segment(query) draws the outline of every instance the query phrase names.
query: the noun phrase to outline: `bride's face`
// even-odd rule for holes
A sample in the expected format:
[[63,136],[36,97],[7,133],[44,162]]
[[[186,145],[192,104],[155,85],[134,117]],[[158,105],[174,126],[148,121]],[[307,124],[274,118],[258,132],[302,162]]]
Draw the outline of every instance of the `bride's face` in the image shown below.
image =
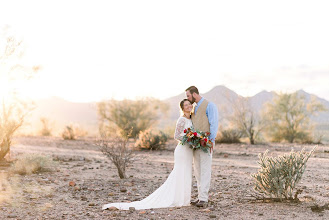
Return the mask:
[[192,105],[189,101],[185,101],[184,104],[184,112],[191,112],[193,107]]

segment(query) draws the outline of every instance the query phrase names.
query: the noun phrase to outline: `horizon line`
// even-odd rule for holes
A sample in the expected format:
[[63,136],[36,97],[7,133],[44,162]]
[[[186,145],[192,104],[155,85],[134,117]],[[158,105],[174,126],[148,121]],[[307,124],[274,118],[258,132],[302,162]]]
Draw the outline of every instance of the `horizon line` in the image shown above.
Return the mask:
[[[54,95],[50,95],[45,97],[31,99],[34,101],[40,101],[54,98],[55,99],[61,99],[61,100],[73,103],[86,103],[84,104],[91,103],[97,103],[102,101],[111,100],[119,100],[117,101],[124,100],[136,100],[146,98],[152,98],[164,101],[177,96],[179,96],[183,93],[180,93],[180,94],[169,97],[164,98],[160,98],[151,96],[137,96],[134,98],[113,98],[115,97],[109,98],[105,98],[97,100],[79,101],[71,99],[66,98],[61,96]],[[239,96],[246,98],[249,98],[257,95],[258,94],[263,93],[261,92],[273,93],[273,92],[277,94],[282,92],[283,91],[269,91],[265,89],[262,90],[253,95],[249,96],[244,96],[239,94],[235,91],[231,89],[224,85],[217,85],[208,91],[200,94],[203,95],[210,92],[216,88],[219,87],[224,87],[229,90],[235,93]],[[284,93],[288,93],[288,94],[300,91],[307,93],[310,95],[313,95],[319,98],[329,102],[327,99],[315,94],[311,93],[308,92],[303,89],[299,89],[292,92],[283,92]]]

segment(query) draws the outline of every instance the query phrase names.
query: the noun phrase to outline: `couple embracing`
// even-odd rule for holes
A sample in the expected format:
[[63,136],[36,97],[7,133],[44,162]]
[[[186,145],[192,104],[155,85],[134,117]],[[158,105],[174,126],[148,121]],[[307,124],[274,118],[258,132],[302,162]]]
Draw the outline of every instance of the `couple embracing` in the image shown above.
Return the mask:
[[[185,90],[186,94],[186,99],[183,99],[180,103],[180,107],[183,114],[177,120],[174,138],[179,141],[174,153],[174,167],[164,184],[160,186],[157,190],[143,200],[129,203],[112,203],[104,205],[102,209],[106,209],[112,207],[123,210],[129,210],[130,206],[137,210],[142,209],[177,207],[192,205],[199,207],[206,207],[208,202],[208,194],[210,186],[211,176],[212,150],[205,152],[200,149],[192,149],[189,144],[185,143],[183,145],[182,141],[185,134],[184,130],[192,127],[196,130],[206,132],[210,132],[209,138],[212,144],[212,149],[215,144],[215,139],[218,128],[218,111],[216,105],[200,96],[198,89],[193,85]],[[191,201],[192,169],[192,164],[194,164],[194,174],[197,180],[198,196],[194,201]]]

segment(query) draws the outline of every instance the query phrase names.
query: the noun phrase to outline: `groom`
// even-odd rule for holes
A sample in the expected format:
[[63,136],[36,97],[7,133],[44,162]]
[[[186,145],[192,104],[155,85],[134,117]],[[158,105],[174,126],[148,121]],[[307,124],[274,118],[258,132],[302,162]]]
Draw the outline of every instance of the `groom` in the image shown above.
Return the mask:
[[[198,89],[194,85],[185,90],[187,99],[193,103],[196,103],[192,112],[191,119],[192,119],[193,127],[197,130],[205,132],[210,132],[210,138],[213,147],[215,144],[215,140],[218,129],[218,110],[216,105],[200,96]],[[204,152],[200,149],[193,151],[194,171],[197,182],[198,192],[198,199],[191,202],[192,205],[196,205],[198,207],[206,207],[208,202],[208,194],[210,186],[211,174],[212,154],[212,150],[208,153]]]

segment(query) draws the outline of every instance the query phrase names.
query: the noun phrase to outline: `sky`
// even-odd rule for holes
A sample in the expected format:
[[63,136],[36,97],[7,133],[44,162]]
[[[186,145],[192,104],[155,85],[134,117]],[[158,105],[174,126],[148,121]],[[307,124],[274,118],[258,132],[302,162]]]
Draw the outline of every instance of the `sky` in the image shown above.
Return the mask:
[[15,0],[7,1],[0,0],[0,31],[9,26],[12,34],[19,39],[23,40],[25,52],[24,61],[33,65],[38,65],[42,67],[34,79],[21,86],[23,93],[36,98],[55,96],[76,102],[88,102],[111,98],[118,99],[132,99],[148,96],[163,99],[178,95],[191,85],[197,86],[202,94],[219,85],[223,85],[244,96],[251,96],[263,90],[283,92],[291,92],[301,89],[329,100],[329,24],[328,1],[309,0],[241,1],[154,1],[125,1],[93,0],[19,1]]

